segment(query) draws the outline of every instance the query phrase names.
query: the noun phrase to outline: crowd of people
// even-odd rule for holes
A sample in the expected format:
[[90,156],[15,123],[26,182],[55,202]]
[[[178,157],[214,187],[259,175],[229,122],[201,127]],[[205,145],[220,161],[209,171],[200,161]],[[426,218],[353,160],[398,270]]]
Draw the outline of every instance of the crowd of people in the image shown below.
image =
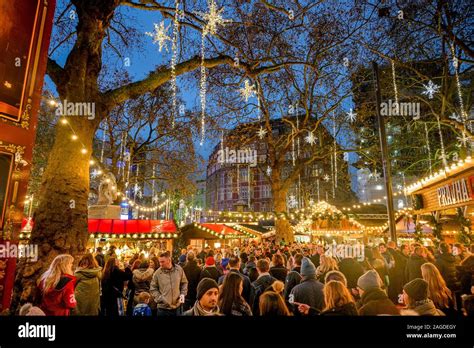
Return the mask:
[[38,286],[41,296],[36,303],[27,303],[20,310],[20,315],[45,315],[162,316],[301,316],[332,315],[355,316],[396,315],[446,316],[474,316],[474,250],[459,244],[452,245],[442,242],[436,249],[415,243],[397,246],[394,242],[382,243],[376,246],[365,246],[362,259],[335,255],[322,245],[294,243],[283,247],[273,242],[250,242],[239,248],[213,249],[209,247],[199,250],[191,247],[182,250],[174,257],[167,251],[150,250],[147,258],[144,253],[135,255],[126,262],[116,256],[113,245],[104,256],[100,247],[95,254],[88,253],[82,256],[73,272],[74,258],[69,255],[58,255],[38,281]]

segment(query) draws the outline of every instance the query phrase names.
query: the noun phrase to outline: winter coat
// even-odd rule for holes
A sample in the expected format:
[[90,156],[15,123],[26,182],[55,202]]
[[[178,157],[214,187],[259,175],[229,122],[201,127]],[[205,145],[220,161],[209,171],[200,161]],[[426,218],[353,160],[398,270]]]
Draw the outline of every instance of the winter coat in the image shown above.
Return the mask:
[[178,265],[173,265],[171,269],[164,269],[160,267],[154,274],[150,286],[150,292],[156,303],[158,308],[163,309],[175,309],[181,306],[180,299],[180,295],[186,296],[187,293],[188,281],[183,269]]
[[347,285],[349,289],[357,287],[357,281],[364,273],[363,269],[359,262],[358,262],[353,258],[346,258],[341,260],[339,264],[339,271],[344,274],[347,280]]
[[244,274],[248,276],[251,282],[253,282],[257,280],[258,276],[258,272],[256,268],[256,263],[254,262],[252,262],[248,261],[243,271]]
[[100,253],[95,256],[95,259],[100,267],[103,268],[105,264],[105,259],[103,254]]
[[[288,273],[285,281],[284,296],[284,297],[287,302],[289,298],[289,296],[293,288],[301,282],[302,277],[299,272],[298,270],[297,272],[295,267],[291,272]],[[300,268],[297,269],[300,270]]]
[[373,288],[363,293],[360,301],[359,308],[359,315],[364,316],[389,315],[399,315],[399,311],[395,305],[388,297],[386,293],[380,288]]
[[100,304],[100,280],[102,275],[101,268],[88,269],[80,269],[75,272],[76,281],[75,292],[75,296],[77,303],[77,305],[73,312],[74,315],[91,315],[96,316],[99,314]]
[[268,287],[271,286],[276,279],[269,274],[266,274],[261,276],[255,281],[251,285],[250,305],[252,309],[252,313],[255,315],[259,315],[259,302],[261,294],[263,294]]
[[197,262],[193,260],[194,261],[188,261],[183,268],[185,274],[188,281],[188,291],[186,297],[186,301],[192,305],[196,301],[197,291],[197,286],[200,280],[201,268],[197,264]]
[[102,278],[102,298],[101,309],[104,315],[109,316],[118,316],[120,312],[122,302],[121,302],[124,296],[123,292],[124,288],[124,282],[132,280],[132,272],[128,267],[122,270],[115,266],[107,279]]
[[[291,292],[290,297],[292,294],[295,302],[306,304],[319,310],[321,310],[324,306],[324,296],[323,291],[324,285],[314,277],[303,277],[301,283],[295,286]],[[297,311],[294,312],[297,313]]]
[[457,262],[456,257],[451,254],[440,254],[436,259],[436,265],[446,283],[447,287],[452,290],[458,290],[460,286],[459,282],[456,275],[456,266]]
[[431,300],[427,299],[426,301],[420,301],[417,303],[415,305],[412,309],[413,310],[421,316],[445,316],[445,314],[440,310],[436,308],[434,304]]
[[199,281],[203,279],[204,278],[210,278],[216,281],[217,282],[221,274],[219,272],[217,268],[218,267],[212,266],[208,267],[206,267],[201,271]]
[[197,300],[192,308],[187,311],[183,312],[183,316],[218,316],[220,315],[219,311],[219,307],[217,306],[210,312],[206,312],[201,306],[198,300]]
[[140,303],[136,305],[133,310],[133,316],[151,316],[152,314],[152,312],[149,306],[145,303]]
[[222,313],[223,315],[236,316],[252,316],[252,312],[250,306],[247,302],[244,302],[240,303],[234,302],[232,305],[231,312],[230,314]]
[[135,296],[137,296],[142,292],[149,292],[150,290],[150,284],[154,273],[154,269],[152,268],[140,268],[135,270],[134,270],[132,274],[133,274],[132,279],[135,289]]
[[406,256],[401,252],[397,250],[393,249],[389,249],[390,254],[391,253],[395,263],[393,267],[389,271],[390,284],[388,291],[389,297],[393,302],[398,303],[398,296],[403,292],[403,286],[407,283],[405,277],[405,271],[408,260],[408,256]]
[[320,315],[327,316],[358,316],[358,311],[357,311],[355,303],[351,302],[339,307],[335,307],[321,312]]
[[271,276],[280,281],[285,282],[285,281],[288,271],[285,267],[281,266],[275,266],[270,268],[269,272]]
[[405,270],[405,282],[407,283],[414,279],[418,278],[422,278],[421,267],[423,264],[427,262],[424,258],[416,254],[413,254],[408,258]]
[[[235,273],[239,275],[243,280],[243,287],[242,296],[248,303],[250,300],[251,283],[250,279],[247,276],[239,272],[239,271],[235,269],[231,269],[230,268],[229,273]],[[218,284],[219,285],[223,284],[226,275],[222,275],[224,276],[219,277]]]
[[40,307],[42,309],[46,316],[69,316],[71,309],[75,308],[77,303],[74,294],[74,288],[76,280],[74,276],[67,274],[63,274],[54,289],[50,289],[45,293],[43,292],[44,284],[42,281],[39,286],[42,293],[42,297]]
[[470,267],[466,265],[461,265],[456,267],[458,273],[458,278],[460,281],[461,290],[461,294],[471,294],[471,287],[474,286],[474,267]]

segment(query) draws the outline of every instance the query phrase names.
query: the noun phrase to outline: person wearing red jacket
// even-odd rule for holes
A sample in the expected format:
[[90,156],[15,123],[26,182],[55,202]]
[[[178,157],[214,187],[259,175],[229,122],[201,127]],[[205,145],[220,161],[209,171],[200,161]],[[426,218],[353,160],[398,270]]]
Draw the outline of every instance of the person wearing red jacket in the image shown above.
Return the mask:
[[74,259],[71,255],[64,254],[56,256],[49,268],[41,277],[39,281],[39,286],[42,295],[40,307],[47,316],[70,316],[70,310],[76,307],[76,300],[74,296],[74,291],[76,279],[73,275],[72,267],[73,265]]

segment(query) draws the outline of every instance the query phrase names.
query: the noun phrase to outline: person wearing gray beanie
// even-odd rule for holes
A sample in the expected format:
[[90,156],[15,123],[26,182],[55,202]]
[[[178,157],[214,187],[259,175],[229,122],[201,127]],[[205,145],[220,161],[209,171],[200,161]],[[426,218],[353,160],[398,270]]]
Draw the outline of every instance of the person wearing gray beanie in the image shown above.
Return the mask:
[[357,284],[358,288],[362,289],[363,291],[367,291],[373,288],[381,288],[382,284],[382,280],[381,280],[379,275],[378,274],[375,270],[370,270],[358,278]]
[[295,314],[297,313],[299,304],[305,304],[319,311],[323,310],[324,304],[324,296],[323,291],[324,285],[316,279],[316,268],[312,261],[308,258],[304,257],[301,263],[301,271],[300,271],[302,278],[301,282],[292,289],[289,296],[289,303],[294,303],[293,310]]
[[389,315],[399,315],[400,313],[395,305],[388,297],[386,292],[382,288],[383,283],[378,273],[374,270],[370,270],[358,278],[357,287],[361,297],[358,303],[359,311],[359,315],[364,316]]

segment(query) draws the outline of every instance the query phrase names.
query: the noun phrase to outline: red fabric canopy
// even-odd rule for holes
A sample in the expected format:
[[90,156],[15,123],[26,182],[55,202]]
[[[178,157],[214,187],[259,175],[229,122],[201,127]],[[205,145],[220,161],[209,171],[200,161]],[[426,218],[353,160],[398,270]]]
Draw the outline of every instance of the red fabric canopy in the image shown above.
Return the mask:
[[99,233],[106,234],[137,234],[166,233],[177,233],[177,228],[173,220],[131,220],[109,219],[88,219],[88,229],[91,234]]

